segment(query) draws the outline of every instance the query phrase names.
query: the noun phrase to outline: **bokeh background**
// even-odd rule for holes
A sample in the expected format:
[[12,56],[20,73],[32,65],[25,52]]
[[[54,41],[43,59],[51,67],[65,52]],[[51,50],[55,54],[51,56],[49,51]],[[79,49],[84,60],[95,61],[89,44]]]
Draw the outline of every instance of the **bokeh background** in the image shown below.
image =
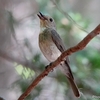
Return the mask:
[[[0,0],[0,97],[2,97],[6,100],[17,100],[20,95],[25,91],[30,84],[45,68],[45,66],[49,63],[45,58],[41,52],[38,45],[38,36],[40,31],[40,27],[39,18],[36,16],[39,11],[45,14],[49,15],[53,17],[56,23],[57,31],[63,40],[67,48],[74,46],[78,43],[91,31],[100,23],[100,0]],[[97,36],[90,42],[84,50],[75,53],[70,56],[70,62],[71,68],[77,84],[81,93],[81,98],[75,98],[66,78],[57,68],[41,81],[35,88],[31,93],[25,100],[100,100],[100,36]]]

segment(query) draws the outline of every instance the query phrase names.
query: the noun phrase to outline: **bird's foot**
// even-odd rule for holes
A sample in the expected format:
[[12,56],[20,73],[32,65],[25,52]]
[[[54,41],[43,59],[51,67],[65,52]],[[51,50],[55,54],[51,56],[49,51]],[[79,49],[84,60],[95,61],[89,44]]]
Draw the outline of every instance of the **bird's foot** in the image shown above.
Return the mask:
[[[46,70],[49,66],[51,66],[53,62],[50,63],[50,64],[45,67]],[[53,72],[53,70],[50,71]]]

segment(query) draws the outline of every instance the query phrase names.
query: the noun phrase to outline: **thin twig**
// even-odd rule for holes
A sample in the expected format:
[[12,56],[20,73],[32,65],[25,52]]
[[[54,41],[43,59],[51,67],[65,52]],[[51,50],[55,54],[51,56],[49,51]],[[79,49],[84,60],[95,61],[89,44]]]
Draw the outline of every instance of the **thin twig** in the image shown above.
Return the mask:
[[71,48],[70,48],[61,54],[57,59],[58,60],[56,60],[51,64],[48,66],[48,68],[43,71],[32,83],[27,89],[19,98],[18,100],[24,100],[30,93],[39,82],[46,76],[47,76],[50,71],[54,69],[52,68],[54,68],[58,65],[60,64],[60,63],[66,56],[71,55],[71,54],[76,52],[85,48],[88,43],[96,36],[100,33],[100,23],[96,28],[85,37],[80,43],[75,46]]
[[59,11],[60,12],[71,22],[78,27],[78,28],[86,33],[88,33],[87,30],[86,30],[81,26],[78,24],[77,23],[75,20],[73,20],[71,16],[61,8],[59,6],[56,2],[55,0],[51,0],[52,2],[56,7]]

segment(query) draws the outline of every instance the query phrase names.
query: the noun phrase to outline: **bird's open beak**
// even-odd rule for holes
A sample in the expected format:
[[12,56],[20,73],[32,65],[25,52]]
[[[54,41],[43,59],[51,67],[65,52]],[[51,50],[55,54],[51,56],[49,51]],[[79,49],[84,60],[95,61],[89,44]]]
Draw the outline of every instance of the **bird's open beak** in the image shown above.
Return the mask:
[[40,12],[38,12],[40,13],[36,15],[42,20],[47,20],[46,16],[44,15]]

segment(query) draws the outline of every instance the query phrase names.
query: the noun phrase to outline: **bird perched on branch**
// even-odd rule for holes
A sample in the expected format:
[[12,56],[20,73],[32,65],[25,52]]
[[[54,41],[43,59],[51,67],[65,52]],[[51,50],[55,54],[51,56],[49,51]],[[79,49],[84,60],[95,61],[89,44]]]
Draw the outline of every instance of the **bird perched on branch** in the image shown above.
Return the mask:
[[[41,28],[39,36],[39,46],[42,52],[47,59],[48,61],[52,62],[56,60],[61,54],[61,53],[65,51],[66,49],[62,41],[62,40],[56,30],[56,27],[54,19],[48,16],[44,15],[40,12],[38,13],[40,14],[37,14],[40,20],[40,26]],[[73,75],[69,65],[69,61],[67,56],[64,60],[64,61],[61,62],[60,66],[67,78],[69,82],[76,97],[79,97],[80,96],[79,91],[75,83]]]

